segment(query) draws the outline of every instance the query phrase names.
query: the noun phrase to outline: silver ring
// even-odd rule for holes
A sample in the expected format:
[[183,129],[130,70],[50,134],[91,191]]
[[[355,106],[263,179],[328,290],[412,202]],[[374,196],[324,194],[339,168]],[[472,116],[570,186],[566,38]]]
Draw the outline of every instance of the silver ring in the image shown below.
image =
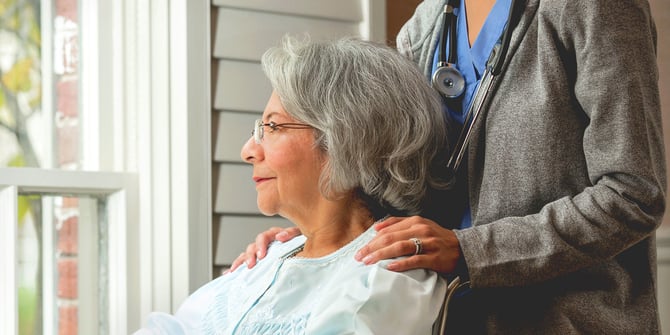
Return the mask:
[[415,246],[415,250],[414,255],[416,255],[421,254],[422,250],[422,243],[420,239],[416,238],[410,238],[409,240],[413,242]]

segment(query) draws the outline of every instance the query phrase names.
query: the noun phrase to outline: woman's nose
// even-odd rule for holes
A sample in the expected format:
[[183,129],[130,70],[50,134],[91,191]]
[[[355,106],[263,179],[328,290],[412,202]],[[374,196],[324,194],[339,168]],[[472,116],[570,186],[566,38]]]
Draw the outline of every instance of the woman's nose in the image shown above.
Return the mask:
[[252,135],[246,142],[242,147],[241,152],[241,157],[245,162],[250,163],[257,161],[262,158],[262,149],[261,145],[257,144]]

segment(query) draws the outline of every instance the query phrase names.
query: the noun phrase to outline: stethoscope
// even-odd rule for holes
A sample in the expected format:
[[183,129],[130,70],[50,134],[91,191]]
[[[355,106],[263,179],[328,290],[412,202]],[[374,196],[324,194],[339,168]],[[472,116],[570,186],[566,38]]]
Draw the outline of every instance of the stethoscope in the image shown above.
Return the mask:
[[[506,25],[500,40],[495,44],[487,61],[484,73],[475,91],[471,102],[468,108],[463,128],[447,163],[447,168],[454,173],[458,170],[470,139],[473,127],[479,116],[484,102],[490,93],[493,80],[501,72],[506,53],[509,47],[512,29],[508,29],[512,21],[516,0],[512,0]],[[444,23],[441,34],[437,68],[434,72],[432,78],[432,86],[447,99],[454,99],[460,97],[465,89],[465,81],[459,70],[455,68],[456,46],[456,18],[454,10],[460,0],[449,0],[443,9]],[[449,34],[449,59],[446,58],[447,40]]]
[[[440,45],[437,68],[434,72],[432,78],[432,86],[446,98],[456,98],[462,95],[465,89],[465,81],[463,76],[459,70],[455,68],[456,48],[456,32],[457,20],[454,11],[456,5],[459,0],[449,0],[445,6],[443,14],[444,20],[440,40]],[[447,41],[447,36],[449,36],[449,58],[446,57]]]

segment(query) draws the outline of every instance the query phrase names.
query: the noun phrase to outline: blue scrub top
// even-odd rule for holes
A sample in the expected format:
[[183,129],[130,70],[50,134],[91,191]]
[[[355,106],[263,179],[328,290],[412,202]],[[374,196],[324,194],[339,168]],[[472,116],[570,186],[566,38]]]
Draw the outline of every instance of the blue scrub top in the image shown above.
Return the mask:
[[[465,5],[465,0],[461,0],[459,7],[453,10],[457,18],[456,39],[456,62],[455,66],[463,75],[465,82],[465,89],[462,97],[461,104],[451,104],[451,107],[447,106],[445,97],[443,106],[450,118],[463,125],[468,108],[472,101],[474,94],[486,67],[486,63],[493,48],[502,35],[506,24],[512,0],[497,0],[480,31],[473,45],[470,46],[468,35],[466,15],[467,9]],[[471,211],[468,204],[462,216],[460,228],[471,227]],[[439,43],[435,51],[432,72],[436,70],[439,57],[439,50],[443,47]],[[446,43],[450,43],[450,35]]]

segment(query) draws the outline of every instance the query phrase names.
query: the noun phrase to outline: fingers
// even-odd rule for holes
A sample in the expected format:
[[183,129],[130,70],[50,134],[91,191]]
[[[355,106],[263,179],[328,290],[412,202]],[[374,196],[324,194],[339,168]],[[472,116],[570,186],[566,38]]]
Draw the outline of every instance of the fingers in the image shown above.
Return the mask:
[[390,217],[380,222],[375,225],[375,230],[379,232],[380,231],[399,222],[400,222],[405,218],[399,217]]
[[[398,257],[412,254],[414,249],[414,243],[406,244],[407,240],[413,237],[422,238],[429,237],[431,234],[429,230],[432,229],[431,225],[438,226],[434,222],[420,217],[411,217],[407,218],[399,217],[392,217],[376,225],[377,235],[365,246],[359,250],[355,257],[356,260],[365,262],[366,264],[372,264],[379,260]],[[404,246],[394,244],[401,241]],[[370,263],[364,261],[364,257],[368,261],[373,261]],[[412,246],[411,250],[408,246]]]
[[398,260],[388,264],[386,268],[392,271],[401,272],[413,269],[422,268],[430,268],[431,263],[433,263],[431,260],[435,259],[435,257],[429,256],[423,255],[425,256],[414,256]]
[[[267,249],[270,243],[274,241],[276,235],[283,229],[278,227],[273,227],[257,235],[255,242],[255,247],[250,250],[248,247],[247,254],[249,254],[249,251],[253,251],[254,254],[248,256],[253,256],[255,266],[255,259],[263,259],[267,254]],[[253,268],[252,264],[249,268]]]
[[247,246],[246,250],[237,257],[232,263],[230,268],[227,272],[231,272],[238,268],[242,264],[246,263],[248,268],[252,268],[256,265],[257,261],[264,258],[267,254],[267,250],[270,243],[276,240],[278,241],[285,242],[301,234],[300,231],[297,227],[286,228],[276,227],[271,227],[271,228],[257,235],[255,241]]
[[[242,264],[246,263],[248,268],[251,268],[255,266],[257,259],[257,241],[248,245],[245,251],[240,254],[233,262],[230,269],[226,272],[231,272],[238,268]],[[259,236],[263,234],[262,232]],[[258,242],[258,236],[257,239]]]
[[276,240],[281,242],[285,242],[301,234],[300,230],[296,227],[291,227],[282,230],[274,236]]
[[404,250],[412,249],[411,256],[405,258],[401,258],[392,262],[387,265],[387,269],[400,272],[420,268],[430,269],[439,273],[451,273],[455,270],[458,259],[461,257],[458,247],[458,243],[456,239],[443,240],[438,238],[429,238],[421,240],[422,248],[421,253],[415,255],[416,248],[413,241],[410,240],[402,244],[408,246]]
[[236,269],[242,264],[243,264],[246,258],[246,253],[243,252],[234,260],[229,269],[230,270],[225,271],[224,274],[229,272],[233,272]]
[[429,247],[429,251],[416,255],[411,256],[406,258],[402,258],[392,262],[387,265],[388,270],[400,272],[420,268],[427,269],[446,274],[451,273],[455,270],[459,257],[462,257],[458,248],[457,243],[455,249],[453,246],[445,247],[445,245],[438,243],[441,247],[440,249],[436,249],[433,247],[438,240],[433,241],[429,241],[433,246]]
[[[441,227],[431,220],[419,217],[411,217],[409,218],[391,218],[378,224],[381,227],[375,227],[378,232],[374,238],[356,254],[355,259],[367,265],[376,263],[381,260],[407,256],[389,263],[388,269],[394,271],[404,271],[417,268],[425,268],[444,273],[448,273],[454,270],[457,261],[460,256],[458,240],[452,231]],[[418,239],[417,244],[411,239]],[[414,254],[419,250],[420,254]]]
[[415,250],[415,246],[413,242],[409,240],[411,232],[403,231],[399,232],[380,234],[374,238],[356,254],[355,259],[364,263],[367,265],[375,263],[380,260],[394,258],[413,254]]

